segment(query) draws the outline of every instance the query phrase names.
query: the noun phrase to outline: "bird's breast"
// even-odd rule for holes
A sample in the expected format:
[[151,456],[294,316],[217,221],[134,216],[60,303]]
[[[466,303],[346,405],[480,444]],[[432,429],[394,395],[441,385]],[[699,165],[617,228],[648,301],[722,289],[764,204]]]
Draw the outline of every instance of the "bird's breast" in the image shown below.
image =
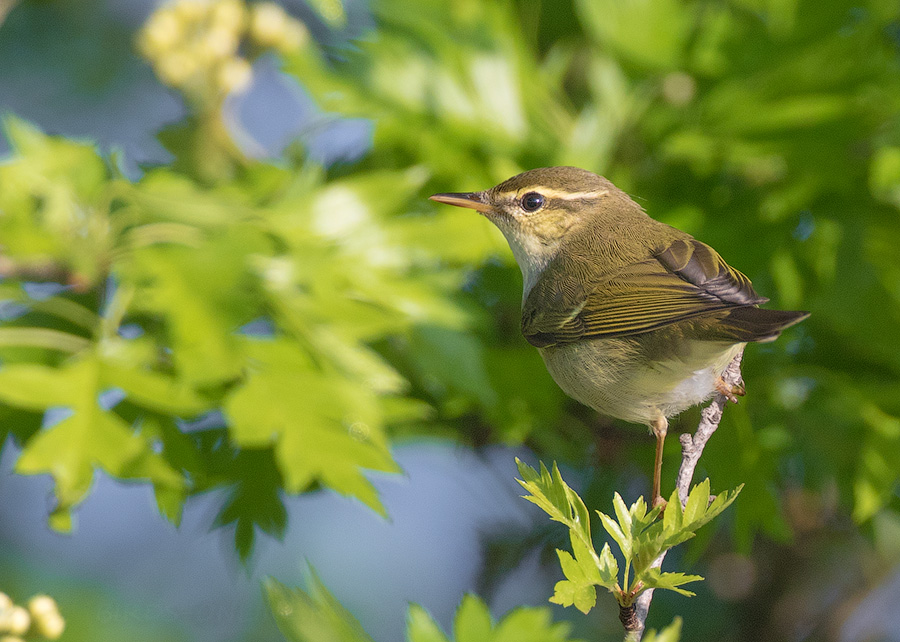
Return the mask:
[[639,334],[632,337],[603,338],[547,347],[539,350],[551,375],[564,392],[578,401],[606,415],[636,423],[648,424],[660,415],[669,417],[708,399],[714,394],[716,381],[743,345],[717,342],[694,341],[664,359],[654,359],[647,355],[646,344]]

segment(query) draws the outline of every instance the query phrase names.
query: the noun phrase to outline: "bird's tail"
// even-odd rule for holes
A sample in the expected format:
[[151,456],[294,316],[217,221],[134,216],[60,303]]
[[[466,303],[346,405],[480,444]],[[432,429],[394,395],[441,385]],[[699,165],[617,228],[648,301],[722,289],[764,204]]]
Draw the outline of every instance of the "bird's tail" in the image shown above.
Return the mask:
[[742,342],[767,342],[775,340],[783,330],[802,321],[808,317],[810,313],[805,311],[785,311],[760,308],[753,306],[745,306],[732,309],[722,321],[719,329],[733,339]]

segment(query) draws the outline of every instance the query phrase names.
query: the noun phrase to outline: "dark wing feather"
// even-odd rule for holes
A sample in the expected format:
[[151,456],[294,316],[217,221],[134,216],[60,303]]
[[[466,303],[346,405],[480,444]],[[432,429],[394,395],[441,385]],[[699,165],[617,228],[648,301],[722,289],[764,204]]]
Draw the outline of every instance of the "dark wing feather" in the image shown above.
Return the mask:
[[710,247],[693,239],[674,241],[653,254],[648,260],[630,265],[610,275],[594,280],[590,287],[577,290],[569,285],[571,280],[541,279],[529,294],[523,307],[522,331],[528,341],[540,347],[586,339],[639,334],[683,320],[731,308],[756,305],[768,301],[756,293],[747,277],[732,268]]
[[669,271],[701,290],[722,300],[738,305],[751,305],[765,303],[768,299],[760,296],[755,292],[750,281],[745,275],[729,266],[716,251],[707,245],[694,239],[681,239],[673,242],[653,256]]

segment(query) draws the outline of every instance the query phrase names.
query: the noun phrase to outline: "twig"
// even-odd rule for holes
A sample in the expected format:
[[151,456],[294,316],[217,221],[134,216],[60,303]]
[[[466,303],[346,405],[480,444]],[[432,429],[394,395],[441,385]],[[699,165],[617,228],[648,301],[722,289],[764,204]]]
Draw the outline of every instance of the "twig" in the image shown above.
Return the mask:
[[[676,489],[683,506],[686,502],[696,466],[708,440],[717,429],[728,399],[724,394],[717,394],[709,405],[701,413],[701,420],[693,436],[685,432],[680,437],[682,448],[682,462],[676,480]],[[634,604],[634,615],[631,622],[632,629],[627,631],[625,640],[629,642],[639,642],[643,634],[646,620],[653,594],[653,589],[648,589],[639,595]],[[735,357],[723,374],[722,379],[727,385],[742,386],[740,367],[742,356],[741,351]],[[668,551],[663,551],[653,563],[651,567],[660,568]]]

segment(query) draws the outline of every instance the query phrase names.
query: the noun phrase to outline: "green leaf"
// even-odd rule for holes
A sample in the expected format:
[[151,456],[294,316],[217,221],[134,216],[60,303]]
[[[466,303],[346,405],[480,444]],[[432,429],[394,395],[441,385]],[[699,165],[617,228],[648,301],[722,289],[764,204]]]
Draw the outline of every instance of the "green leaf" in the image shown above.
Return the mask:
[[641,580],[646,588],[658,588],[671,590],[685,596],[694,596],[695,594],[689,591],[679,588],[684,584],[703,580],[703,577],[696,575],[687,575],[682,573],[662,572],[656,568],[652,568],[641,575]]
[[258,530],[280,539],[284,534],[287,523],[287,512],[282,500],[282,482],[271,450],[243,450],[228,461],[228,474],[232,485],[226,501],[216,519],[216,526],[235,524],[235,547],[243,560],[248,560],[253,550]]
[[617,491],[614,495],[613,504],[617,519],[625,538],[630,539],[632,536],[632,516],[630,511],[625,505],[624,501]]
[[677,491],[673,491],[669,499],[663,514],[663,531],[666,536],[675,537],[684,531],[683,527],[684,523],[684,513]]
[[0,369],[0,399],[13,405],[33,409],[65,406],[72,413],[54,425],[41,430],[27,442],[16,464],[16,471],[21,474],[53,474],[57,503],[51,516],[51,525],[67,531],[71,526],[70,510],[85,497],[92,482],[95,467],[99,466],[110,474],[122,478],[148,479],[162,492],[181,493],[185,480],[152,447],[148,440],[115,414],[100,408],[97,395],[102,391],[103,363],[92,355],[58,369],[27,364],[8,366]]
[[582,542],[580,538],[572,537],[574,557],[564,550],[556,550],[566,580],[556,583],[554,595],[550,601],[565,606],[573,605],[584,613],[590,612],[596,602],[596,586],[602,586],[612,593],[617,587],[618,565],[608,546],[605,545],[599,557],[595,554],[594,550]]
[[[703,517],[710,505],[710,483],[708,478],[693,488],[689,495],[683,513],[683,522],[690,524],[699,522]],[[680,501],[675,503],[680,505]]]
[[551,611],[546,608],[519,607],[507,613],[495,627],[491,642],[564,642],[568,641],[575,642],[568,636],[572,625],[566,621],[553,624]]
[[679,68],[689,36],[692,23],[692,15],[684,5],[674,0],[581,0],[576,3],[585,27],[601,46],[614,50],[621,56],[651,70],[664,70],[668,68]]
[[362,469],[395,472],[399,470],[387,449],[377,403],[373,393],[362,385],[316,369],[294,343],[279,340],[263,341],[249,340],[246,347],[255,357],[257,368],[228,395],[224,405],[232,436],[236,443],[249,448],[273,446],[286,491],[297,493],[304,490],[316,480],[343,494],[354,496],[381,514],[384,510],[373,487],[363,474]]
[[476,596],[469,594],[464,596],[454,619],[454,634],[456,642],[479,642],[490,639],[492,627],[491,616],[486,604]]
[[599,584],[611,591],[617,588],[618,564],[608,544],[604,544],[599,557],[600,563],[598,568],[599,574]]
[[[568,622],[553,623],[550,610],[546,608],[522,607],[511,610],[496,625],[492,625],[487,607],[481,599],[473,595],[466,595],[455,617],[454,634],[453,642],[576,642],[568,637],[571,626]],[[451,642],[424,608],[416,604],[411,604],[407,615],[407,642]]]
[[[243,255],[264,243],[255,233],[236,226],[235,230],[209,238],[201,247],[191,248],[172,245],[144,247],[133,252],[122,276],[137,285],[130,312],[157,315],[166,321],[170,341],[169,346],[180,378],[196,386],[211,386],[237,378],[241,374],[242,360],[235,331],[256,316],[253,310],[255,279],[244,264],[230,259],[233,254]],[[234,292],[244,292],[244,296],[236,297]]]
[[544,464],[540,461],[540,474],[520,460],[516,458],[518,469],[522,479],[517,481],[529,494],[523,498],[538,506],[548,514],[554,521],[558,521],[568,526],[573,525],[572,512],[568,487],[563,481],[555,463],[553,475],[549,472]]
[[423,607],[414,603],[409,606],[407,617],[407,638],[408,642],[451,642],[430,615]]
[[584,566],[575,560],[567,551],[557,550],[558,555],[563,572],[567,579],[556,583],[554,590],[554,595],[550,598],[550,602],[566,607],[574,605],[584,613],[588,613],[596,603],[596,590],[593,583],[588,580]]
[[492,408],[497,402],[496,395],[487,376],[479,342],[469,333],[436,326],[417,327],[410,337],[410,351],[415,355],[417,367],[426,375],[446,383],[452,391],[477,400],[485,407]]
[[643,642],[679,642],[681,636],[682,622],[682,617],[675,617],[672,623],[662,630],[658,632],[653,629],[648,630],[643,638]]
[[[597,510],[597,512],[605,529],[618,545],[625,558],[626,562],[630,562],[633,554],[632,545],[632,541],[630,535],[626,536],[621,527],[617,522],[607,515]],[[618,492],[615,497],[619,497]]]
[[900,467],[900,419],[886,413],[872,404],[861,407],[860,412],[866,426],[866,433],[859,455],[859,462],[854,481],[854,498],[853,519],[858,522],[863,522],[871,518],[890,501],[896,486],[897,471]]
[[281,632],[289,642],[373,642],[372,638],[367,634],[354,616],[342,606],[338,600],[323,585],[315,573],[311,571],[307,591],[297,588],[290,588],[269,577],[264,582],[264,590],[272,613]]
[[186,381],[131,365],[116,363],[110,360],[104,360],[102,371],[104,384],[111,387],[121,388],[132,402],[145,408],[158,412],[185,418],[191,418],[211,408],[209,402],[194,391]]
[[78,394],[73,388],[80,383],[81,372],[70,367],[61,371],[56,369],[41,365],[24,363],[0,367],[0,399],[6,403],[18,407],[42,411],[49,407],[60,406],[71,406],[78,402]]

